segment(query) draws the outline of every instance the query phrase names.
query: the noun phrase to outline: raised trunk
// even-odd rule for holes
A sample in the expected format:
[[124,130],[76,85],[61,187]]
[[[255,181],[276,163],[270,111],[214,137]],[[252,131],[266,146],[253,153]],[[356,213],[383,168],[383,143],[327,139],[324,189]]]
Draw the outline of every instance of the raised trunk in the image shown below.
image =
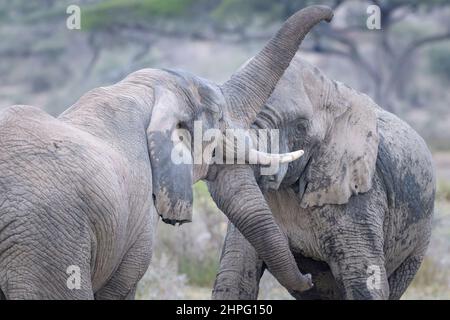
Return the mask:
[[[230,111],[231,117],[234,121],[243,122],[243,127],[249,127],[262,107],[273,91],[279,80],[295,55],[302,41],[311,28],[322,20],[331,21],[333,14],[331,8],[324,6],[311,6],[297,12],[288,19],[277,33],[268,43],[259,54],[258,54],[243,68],[232,76],[222,87],[223,91],[228,103],[228,108],[233,108]],[[234,113],[238,116],[233,118]]]
[[302,275],[299,270],[289,247],[287,239],[283,234],[276,223],[270,210],[255,180],[253,170],[248,166],[224,166],[218,172],[214,182],[208,182],[208,186],[212,196],[217,205],[234,225],[254,247],[258,254],[265,262],[269,270],[281,284],[290,290],[297,291],[303,291],[311,288],[312,283],[309,275]]

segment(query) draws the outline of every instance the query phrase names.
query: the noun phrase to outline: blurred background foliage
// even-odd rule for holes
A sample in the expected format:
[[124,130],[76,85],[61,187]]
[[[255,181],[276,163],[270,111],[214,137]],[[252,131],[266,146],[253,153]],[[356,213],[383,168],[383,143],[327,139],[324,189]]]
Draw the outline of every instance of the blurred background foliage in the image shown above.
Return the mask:
[[[435,230],[428,255],[416,279],[404,298],[450,298],[450,108],[450,0],[199,0],[10,0],[0,2],[0,108],[15,104],[31,104],[43,108],[55,116],[67,108],[89,89],[114,83],[133,71],[145,67],[183,69],[218,82],[224,81],[243,63],[258,51],[288,16],[310,4],[327,4],[335,9],[335,17],[332,23],[318,25],[300,47],[305,59],[317,65],[331,78],[342,81],[369,95],[384,108],[402,117],[423,136],[434,153],[438,178]],[[154,260],[138,290],[138,298],[208,298],[214,279],[227,222],[211,200],[205,185],[200,183],[195,186],[194,223],[175,228],[160,223]],[[261,286],[261,297],[267,299],[290,297],[267,272]],[[377,4],[381,8],[382,30],[370,30],[366,28],[367,6]],[[71,3],[81,7],[81,30],[68,30],[66,26],[67,8]]]

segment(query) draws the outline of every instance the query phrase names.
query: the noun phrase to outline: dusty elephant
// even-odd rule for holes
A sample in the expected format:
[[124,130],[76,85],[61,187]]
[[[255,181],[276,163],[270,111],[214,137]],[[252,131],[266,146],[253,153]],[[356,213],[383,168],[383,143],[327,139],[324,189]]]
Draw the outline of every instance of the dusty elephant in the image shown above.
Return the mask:
[[[176,141],[184,140],[178,136],[181,128],[192,134],[194,121],[200,120],[204,130],[211,128],[248,128],[273,90],[307,32],[318,22],[331,19],[332,13],[328,7],[313,6],[294,14],[249,65],[236,73],[224,85],[217,85],[189,74],[164,70],[144,69],[134,73],[115,85],[95,89],[86,94],[56,120],[37,108],[26,106],[14,106],[0,111],[0,298],[15,299],[104,299],[133,298],[137,283],[150,263],[153,235],[158,213],[165,222],[173,224],[190,221],[192,213],[192,183],[206,176],[208,169],[207,160],[201,164],[183,163],[175,165],[170,159]],[[266,245],[279,248],[280,254],[287,256],[287,267],[266,262],[281,283],[297,292],[309,288],[310,280],[299,272],[287,245],[283,247],[267,238]],[[68,286],[68,272],[77,272],[80,277],[79,288],[75,282]],[[233,215],[230,220],[245,231],[246,222]],[[273,218],[261,222],[276,225]],[[268,256],[261,250],[260,256]]]
[[[411,282],[421,263],[430,238],[435,192],[435,180],[431,154],[421,137],[403,121],[378,107],[370,98],[338,82],[330,80],[318,69],[296,55],[271,96],[253,124],[253,128],[274,128],[280,130],[280,147],[284,150],[303,149],[305,153],[303,157],[287,165],[282,165],[275,176],[260,176],[259,166],[223,167],[210,167],[216,171],[208,183],[214,200],[227,215],[247,216],[249,220],[255,215],[272,213],[286,238],[301,271],[312,274],[314,286],[311,290],[300,293],[290,292],[297,299],[399,299]],[[250,226],[253,246],[247,241],[249,230],[244,238],[236,227],[229,224],[213,294],[214,299],[255,299],[258,294],[258,285],[265,268],[264,260],[257,253],[264,244],[260,236],[272,232],[269,228]]]

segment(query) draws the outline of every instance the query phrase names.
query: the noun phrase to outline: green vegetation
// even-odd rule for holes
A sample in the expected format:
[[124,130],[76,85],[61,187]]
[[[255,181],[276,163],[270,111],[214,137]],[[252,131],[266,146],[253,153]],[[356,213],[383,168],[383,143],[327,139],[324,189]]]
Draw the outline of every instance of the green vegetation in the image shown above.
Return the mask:
[[214,283],[215,278],[218,270],[219,263],[217,254],[208,254],[200,260],[194,256],[189,255],[185,255],[180,257],[178,263],[178,272],[187,276],[188,282],[191,285],[201,287],[205,287],[212,288]]
[[437,185],[437,187],[436,200],[442,202],[450,202],[450,181],[447,181],[439,179]]
[[148,24],[158,18],[170,18],[187,16],[190,8],[199,0],[145,0],[132,0],[128,1],[116,0],[107,0],[102,2],[87,6],[83,10],[83,27],[86,31],[112,28],[125,25]]
[[450,270],[446,266],[439,263],[434,259],[430,257],[426,257],[423,261],[419,270],[416,276],[402,299],[435,299],[439,296],[439,299],[450,299]]

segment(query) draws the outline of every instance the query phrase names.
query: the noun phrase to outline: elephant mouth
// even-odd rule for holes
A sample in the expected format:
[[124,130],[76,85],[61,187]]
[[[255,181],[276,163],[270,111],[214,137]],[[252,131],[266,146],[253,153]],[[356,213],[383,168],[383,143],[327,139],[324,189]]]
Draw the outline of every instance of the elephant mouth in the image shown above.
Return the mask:
[[174,226],[178,224],[180,226],[185,223],[192,222],[188,220],[177,220],[168,218],[164,218],[161,214],[160,216],[161,218],[164,223],[169,224]]
[[173,201],[169,198],[163,193],[159,193],[159,196],[152,194],[154,204],[156,211],[161,218],[163,222],[174,226],[177,225],[181,225],[192,221],[192,208],[191,204],[187,201],[180,199]]

